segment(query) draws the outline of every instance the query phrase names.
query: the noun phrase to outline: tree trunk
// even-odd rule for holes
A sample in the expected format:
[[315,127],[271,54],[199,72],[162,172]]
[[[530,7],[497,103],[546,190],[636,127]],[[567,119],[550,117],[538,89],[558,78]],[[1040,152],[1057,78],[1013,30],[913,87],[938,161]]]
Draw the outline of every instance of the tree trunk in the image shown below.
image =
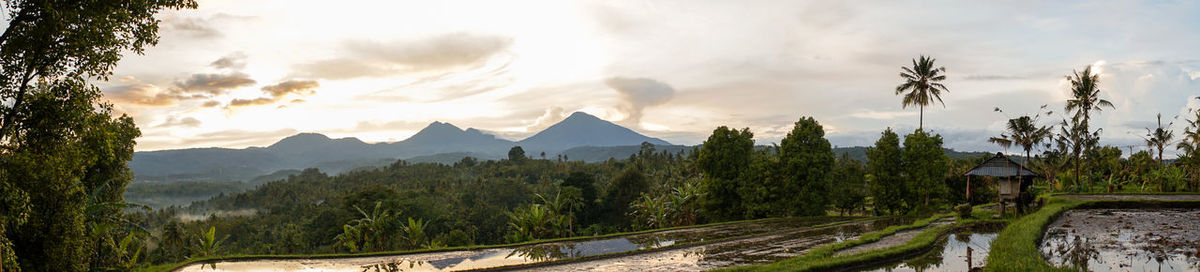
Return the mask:
[[923,105],[920,105],[919,116],[919,129],[922,130],[923,130]]

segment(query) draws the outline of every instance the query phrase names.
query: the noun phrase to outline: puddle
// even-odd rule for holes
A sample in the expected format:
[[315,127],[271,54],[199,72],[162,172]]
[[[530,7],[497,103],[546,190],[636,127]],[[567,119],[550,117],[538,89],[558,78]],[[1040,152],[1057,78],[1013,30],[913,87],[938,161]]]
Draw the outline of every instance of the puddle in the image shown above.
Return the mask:
[[[201,269],[199,264],[185,267],[180,271],[452,271],[516,265],[656,248],[730,237],[768,233],[848,220],[853,218],[833,217],[801,218],[682,229],[601,239],[546,243],[517,247],[386,256],[330,259],[239,261],[217,263],[217,269]],[[892,224],[904,223],[906,219],[885,219]]]
[[1067,211],[1048,227],[1040,247],[1043,256],[1053,265],[1066,266],[1089,271],[1200,271],[1200,224],[1200,210],[1194,209],[1082,209]]
[[919,256],[902,261],[876,267],[861,271],[923,271],[927,272],[950,271],[969,271],[973,268],[980,268],[985,266],[991,243],[999,234],[995,232],[980,232],[976,233],[966,232],[962,233],[949,234],[947,238],[940,241],[928,252]]
[[538,268],[532,271],[701,271],[717,268],[774,262],[801,255],[816,247],[836,242],[858,238],[861,234],[886,228],[895,225],[911,224],[916,218],[890,218],[880,220],[850,223],[825,228],[800,230],[722,242],[699,246],[674,249],[620,257]]

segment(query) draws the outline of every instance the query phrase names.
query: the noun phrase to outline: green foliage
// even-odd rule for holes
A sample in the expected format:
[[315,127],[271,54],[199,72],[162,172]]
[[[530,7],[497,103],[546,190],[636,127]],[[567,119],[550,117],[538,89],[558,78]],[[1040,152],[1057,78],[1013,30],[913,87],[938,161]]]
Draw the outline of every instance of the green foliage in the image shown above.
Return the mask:
[[410,217],[407,220],[407,224],[401,225],[399,229],[400,230],[401,238],[405,244],[405,248],[411,249],[422,248],[436,248],[441,247],[428,237],[425,231],[428,226],[428,222],[426,222],[422,219],[414,219]]
[[864,206],[866,197],[868,195],[866,179],[866,169],[863,164],[855,160],[844,154],[837,162],[832,179],[831,200],[833,205],[840,213],[844,215]]
[[633,202],[650,189],[650,182],[645,176],[639,168],[635,167],[628,167],[615,177],[609,187],[603,199],[603,202],[606,208],[606,214],[610,217],[605,220],[611,224],[623,226],[629,225],[630,221],[628,217],[629,209]]
[[743,212],[742,201],[739,194],[739,179],[750,165],[752,155],[754,148],[753,134],[746,128],[738,130],[723,126],[716,128],[703,144],[699,152],[697,164],[704,177],[703,189],[707,192],[703,205],[710,218],[716,220],[731,220],[741,218]]
[[375,202],[372,212],[368,213],[363,210],[357,205],[353,206],[362,217],[353,220],[343,226],[343,232],[334,238],[335,242],[335,246],[343,248],[349,252],[368,251],[376,251],[389,249],[392,242],[391,235],[396,230],[395,221],[395,217],[390,210],[382,207],[382,202]]
[[524,150],[519,146],[513,146],[508,153],[508,160],[515,163],[520,163],[528,159],[526,155]]
[[697,222],[699,201],[702,197],[703,193],[697,183],[691,182],[672,189],[668,194],[655,197],[645,193],[632,204],[630,215],[634,218],[633,224],[636,229],[651,229],[667,227],[686,226],[693,225]]
[[1022,217],[1010,223],[992,243],[985,270],[990,271],[1074,271],[1069,269],[1050,266],[1044,259],[1038,246],[1038,242],[1044,234],[1046,225],[1053,221],[1058,215],[1077,206],[1082,202],[1056,198],[1052,198],[1047,204],[1037,211]]
[[881,138],[876,142],[874,147],[868,150],[867,155],[869,159],[867,166],[868,179],[870,192],[876,212],[885,211],[892,214],[907,212],[904,203],[904,197],[909,194],[904,177],[904,167],[902,163],[902,157],[898,135],[889,128],[881,133]]
[[[781,190],[775,190],[780,197],[772,200],[773,205],[782,205],[789,215],[811,216],[824,214],[829,202],[828,198],[830,175],[835,159],[829,142],[824,137],[823,127],[814,119],[810,117],[804,117],[795,123],[793,130],[782,139],[779,151],[781,179],[784,181]],[[944,157],[939,144],[937,152]]]
[[973,206],[970,204],[961,204],[954,207],[954,210],[957,214],[959,218],[971,218],[972,216]]
[[930,200],[935,200],[947,192],[944,181],[948,170],[948,160],[942,149],[943,140],[940,135],[930,135],[926,132],[918,129],[912,134],[905,136],[904,148],[901,152],[904,170],[910,192],[906,201],[911,207],[930,205]]

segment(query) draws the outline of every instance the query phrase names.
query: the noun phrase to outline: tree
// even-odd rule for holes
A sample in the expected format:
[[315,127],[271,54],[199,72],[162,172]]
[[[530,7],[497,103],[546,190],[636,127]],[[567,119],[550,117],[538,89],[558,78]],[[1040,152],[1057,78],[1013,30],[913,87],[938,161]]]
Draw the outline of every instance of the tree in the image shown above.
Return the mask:
[[1098,142],[1100,130],[1092,132],[1089,127],[1091,112],[1100,112],[1104,106],[1115,108],[1112,103],[1100,97],[1099,74],[1092,74],[1092,66],[1087,66],[1081,71],[1073,71],[1073,74],[1066,77],[1071,85],[1070,91],[1071,95],[1064,108],[1067,111],[1074,111],[1069,129],[1064,119],[1063,131],[1059,138],[1069,143],[1072,148],[1073,162],[1075,166],[1075,179],[1078,183],[1081,174],[1083,149],[1091,148]]
[[940,96],[943,92],[949,92],[945,85],[940,83],[946,79],[945,73],[946,71],[945,67],[935,67],[934,63],[935,59],[922,55],[917,59],[912,59],[912,68],[906,67],[902,67],[903,72],[899,76],[904,79],[904,83],[896,87],[896,96],[906,92],[902,101],[902,107],[906,108],[907,106],[916,105],[920,107],[920,113],[919,128],[923,128],[923,108],[932,103],[935,99],[944,105]]
[[1181,157],[1187,157],[1189,158],[1195,155],[1200,148],[1200,110],[1190,110],[1191,113],[1195,114],[1192,120],[1185,119],[1187,126],[1183,132],[1181,141],[1176,146],[1177,150],[1181,151]]
[[867,195],[866,180],[866,168],[858,161],[849,157],[849,153],[845,153],[837,160],[832,180],[831,202],[836,209],[843,215],[863,206]]
[[611,217],[606,221],[618,225],[628,225],[628,221],[627,214],[632,203],[643,193],[649,190],[650,184],[641,170],[636,167],[626,167],[623,171],[614,178],[608,189],[603,201],[606,208],[606,214]]
[[941,196],[946,190],[944,181],[948,168],[948,159],[942,146],[943,142],[941,135],[932,135],[918,128],[913,134],[905,136],[904,148],[901,152],[903,165],[911,192],[907,202],[911,205],[922,202],[924,206],[928,207],[930,199]]
[[[115,250],[117,246],[106,246],[97,241],[87,241],[88,230],[85,226],[92,219],[120,217],[102,214],[121,213],[115,205],[98,209],[92,216],[85,215],[85,198],[98,187],[104,202],[124,202],[121,198],[128,173],[125,163],[132,154],[133,139],[139,134],[128,117],[114,118],[110,107],[100,102],[100,92],[88,82],[106,80],[124,52],[142,53],[145,47],[154,45],[158,41],[156,13],[163,9],[196,8],[193,0],[132,0],[128,1],[6,1],[10,21],[0,38],[0,99],[7,102],[0,104],[0,197],[0,226],[0,255],[0,265],[13,269],[37,271],[81,271],[89,269],[89,264],[121,262],[116,254],[97,254],[98,250]],[[129,237],[127,229],[113,228],[104,237]],[[91,255],[113,260],[91,260]]]
[[1163,164],[1163,154],[1165,147],[1171,143],[1174,139],[1174,132],[1168,128],[1174,123],[1169,123],[1164,129],[1161,118],[1161,114],[1157,114],[1157,121],[1158,127],[1152,130],[1146,127],[1147,133],[1144,138],[1148,146],[1158,150],[1158,160],[1159,164]]
[[904,167],[902,163],[902,157],[898,135],[889,128],[881,133],[880,139],[876,141],[875,145],[867,150],[867,169],[870,195],[873,199],[873,205],[877,213],[881,211],[887,211],[890,215],[905,211],[904,198],[909,192],[904,181]]
[[360,218],[352,220],[343,226],[343,233],[335,237],[335,245],[344,248],[350,252],[355,253],[359,251],[376,251],[385,250],[389,248],[392,242],[391,235],[395,229],[395,215],[389,210],[382,207],[382,202],[375,202],[374,207],[370,213],[365,212],[361,207],[354,206],[355,210],[360,214]]
[[722,126],[714,130],[710,136],[702,145],[698,153],[697,165],[703,176],[703,190],[706,194],[703,206],[714,220],[735,220],[741,218],[742,210],[742,201],[739,195],[738,184],[739,177],[744,173],[749,166],[754,148],[753,134],[746,128],[737,130]]
[[518,163],[522,162],[527,159],[525,152],[520,146],[513,146],[508,153],[508,159],[513,162]]
[[829,141],[825,139],[823,127],[814,119],[810,117],[803,117],[794,124],[793,130],[786,135],[781,141],[779,154],[780,160],[780,170],[784,183],[778,205],[792,208],[788,215],[796,215],[809,216],[824,215],[829,202],[828,196],[830,175],[835,159]]

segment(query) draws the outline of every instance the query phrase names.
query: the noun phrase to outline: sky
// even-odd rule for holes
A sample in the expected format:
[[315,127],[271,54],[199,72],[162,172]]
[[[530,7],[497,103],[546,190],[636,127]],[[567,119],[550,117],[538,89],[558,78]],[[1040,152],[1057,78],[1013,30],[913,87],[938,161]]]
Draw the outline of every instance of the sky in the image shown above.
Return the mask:
[[918,108],[904,108],[895,92],[901,69],[923,53],[946,68],[944,103],[925,107],[925,127],[944,136],[947,147],[970,151],[999,151],[985,139],[1000,135],[1006,119],[1039,112],[1042,105],[1055,112],[1039,121],[1048,125],[1061,121],[1068,87],[1065,76],[1089,66],[1101,72],[1101,96],[1117,106],[1094,117],[1092,127],[1103,127],[1102,143],[1137,151],[1146,148],[1141,137],[1159,112],[1179,133],[1200,103],[1200,22],[1200,3],[1189,1],[669,1],[389,1],[199,0],[199,9],[162,12],[159,44],[140,55],[130,54],[119,63],[110,81],[96,83],[120,112],[132,116],[144,134],[135,148],[140,151],[201,147],[239,148],[268,145],[289,135],[307,131],[380,143],[403,140],[435,120],[480,129],[507,139],[525,138],[579,110],[676,144],[699,145],[717,126],[750,127],[759,145],[778,142],[802,115],[818,119],[834,146],[870,146],[887,127],[907,135],[918,126]]

